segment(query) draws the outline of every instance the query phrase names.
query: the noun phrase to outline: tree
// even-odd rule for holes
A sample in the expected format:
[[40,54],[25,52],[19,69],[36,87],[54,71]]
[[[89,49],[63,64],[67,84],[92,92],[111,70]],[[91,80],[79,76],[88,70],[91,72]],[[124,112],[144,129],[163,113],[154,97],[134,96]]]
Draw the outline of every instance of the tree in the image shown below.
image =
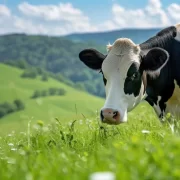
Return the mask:
[[96,86],[92,83],[90,82],[86,82],[85,86],[86,90],[87,91],[93,94],[95,94],[96,90]]
[[16,107],[14,105],[7,102],[6,102],[2,104],[1,103],[0,107],[4,108],[4,109],[6,112],[6,114],[12,113],[12,112],[16,111]]
[[44,70],[40,67],[37,67],[36,69],[38,74],[41,75],[42,75]]
[[58,81],[63,82],[65,78],[60,74],[59,73],[57,74],[56,75],[55,77]]
[[32,98],[37,98],[41,96],[41,92],[39,90],[35,90],[33,96],[32,94]]
[[23,78],[32,78],[32,79],[36,78],[37,74],[37,72],[35,68],[31,68],[33,69],[26,69],[21,76]]
[[74,87],[78,89],[79,90],[85,91],[85,87],[83,83],[79,82],[77,83],[76,83]]
[[17,109],[17,110],[21,110],[25,109],[25,105],[21,100],[17,99],[13,101],[15,102],[14,103]]
[[57,90],[57,95],[58,95],[62,96],[66,94],[66,91],[63,89],[61,88]]
[[48,75],[47,74],[43,74],[41,80],[44,81],[48,81]]
[[49,95],[51,95],[51,96],[56,94],[57,90],[56,88],[49,88]]
[[2,107],[0,107],[0,118],[1,118],[7,114],[6,110]]
[[41,92],[41,96],[45,97],[46,95],[47,97],[48,93],[46,90],[42,90]]
[[17,62],[17,67],[21,68],[22,69],[26,69],[28,66],[27,62],[24,60],[20,60],[18,61]]

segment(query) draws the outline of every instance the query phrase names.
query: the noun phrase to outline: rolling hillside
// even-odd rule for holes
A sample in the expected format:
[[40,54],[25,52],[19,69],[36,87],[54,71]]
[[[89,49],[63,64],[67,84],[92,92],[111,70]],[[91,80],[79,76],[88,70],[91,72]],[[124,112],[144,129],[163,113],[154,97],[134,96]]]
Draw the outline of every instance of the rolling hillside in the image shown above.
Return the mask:
[[75,34],[63,37],[55,37],[35,35],[17,34],[12,34],[0,36],[0,62],[23,68],[31,67],[40,68],[48,72],[52,73],[56,76],[60,76],[69,81],[76,83],[77,86],[96,96],[104,97],[105,94],[103,88],[102,76],[96,72],[89,69],[79,60],[79,53],[82,49],[87,48],[94,48],[105,54],[106,54],[106,46],[109,42],[112,43],[118,38],[122,37],[126,37],[131,38],[134,42],[138,43],[142,42],[146,40],[157,33],[160,29],[124,29],[124,30],[105,32],[95,33]]
[[140,43],[146,40],[157,33],[157,32],[161,30],[157,28],[158,29],[125,29],[113,31],[106,32],[90,33],[86,33],[72,34],[65,36],[67,38],[75,42],[91,42],[103,45],[105,45],[109,43],[113,43],[116,39],[123,37],[124,39],[124,37],[132,39],[134,42],[139,44]]
[[10,34],[8,35],[0,36],[0,62],[1,62],[25,69],[30,67],[31,68],[38,68],[44,71],[51,73],[56,76],[61,76],[64,80],[66,79],[72,82],[76,83],[76,85],[87,91],[92,94],[103,97],[104,95],[104,91],[101,91],[103,83],[102,80],[102,76],[96,72],[89,69],[79,60],[79,53],[82,49],[86,48],[95,47],[101,51],[106,51],[105,45],[103,46],[99,46],[95,44],[85,42],[83,43],[76,43],[62,37],[53,37],[36,35],[14,34]]
[[[15,99],[21,99],[25,104],[25,110],[13,113],[6,116],[0,119],[0,131],[2,131],[4,127],[2,124],[9,126],[10,129],[17,129],[13,126],[17,126],[17,122],[21,127],[25,123],[26,127],[29,120],[33,122],[37,122],[37,120],[42,120],[48,122],[56,117],[63,121],[72,120],[78,118],[83,118],[83,114],[86,117],[95,116],[96,112],[95,111],[99,109],[103,104],[103,99],[87,94],[87,93],[76,90],[68,86],[53,79],[49,78],[48,81],[43,82],[39,77],[35,79],[30,79],[24,78],[26,79],[20,77],[23,71],[19,69],[2,64],[0,64],[0,70],[1,74],[0,79],[0,103],[7,102],[11,102]],[[52,87],[61,88],[65,89],[67,93],[63,96],[52,96],[35,99],[30,98],[35,90],[42,90],[47,89]]]

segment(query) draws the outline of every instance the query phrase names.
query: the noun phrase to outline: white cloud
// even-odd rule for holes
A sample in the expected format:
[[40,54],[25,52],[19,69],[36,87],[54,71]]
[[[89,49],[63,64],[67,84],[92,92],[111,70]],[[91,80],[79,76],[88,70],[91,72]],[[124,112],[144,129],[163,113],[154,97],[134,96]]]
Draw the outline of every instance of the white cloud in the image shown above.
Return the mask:
[[13,32],[22,32],[30,34],[37,34],[58,35],[62,35],[77,32],[105,31],[124,28],[140,28],[159,27],[163,27],[175,24],[180,22],[180,4],[171,3],[167,8],[163,8],[162,4],[160,0],[149,0],[147,4],[144,8],[130,9],[124,7],[119,4],[115,4],[111,7],[112,17],[103,22],[96,24],[92,22],[92,20],[79,9],[74,7],[71,3],[64,3],[44,5],[33,5],[27,2],[20,3],[17,7],[18,11],[18,15],[11,12],[11,10],[7,6],[0,4],[0,34],[8,33]]
[[119,26],[119,28],[130,27],[136,27],[140,25],[143,26],[147,27],[148,24],[144,21],[146,17],[146,16],[143,10],[141,9],[137,9],[133,10],[129,9],[125,9],[125,8],[117,4],[114,4],[112,8],[113,18],[114,23],[118,25],[116,26]]
[[178,23],[178,20],[180,24],[180,3],[179,5],[174,3],[172,4],[168,7],[168,11],[171,17],[172,18],[176,20]]
[[145,9],[146,13],[147,11],[147,16],[151,18],[153,18],[151,19],[157,23],[159,23],[155,25],[158,26],[158,24],[161,26],[166,26],[170,24],[170,22],[168,16],[164,10],[162,9],[162,5],[160,1],[161,0],[149,0],[149,2],[146,8]]
[[0,18],[2,18],[2,16],[5,17],[9,17],[11,14],[11,12],[9,8],[4,5],[0,4]]
[[0,34],[10,33],[14,32],[18,32],[18,28],[17,30],[14,26],[14,17],[13,17],[10,9],[6,6],[2,4],[0,4],[0,28],[1,26],[0,30]]
[[149,0],[147,5],[143,8],[139,9],[130,9],[123,7],[119,4],[114,4],[112,7],[112,18],[106,22],[104,24],[107,29],[112,29],[131,28],[140,28],[165,27],[179,23],[180,23],[180,4],[171,3],[166,9],[163,9],[162,4],[160,0]]
[[[95,27],[90,24],[90,21],[88,17],[84,15],[82,11],[73,7],[72,4],[68,3],[61,3],[58,5],[32,5],[26,2],[19,4],[18,8],[21,13],[25,16],[26,16],[26,19],[29,19],[29,28],[26,30],[30,29],[32,33],[33,32],[35,31],[31,28],[37,24],[37,33],[50,34],[53,32],[55,34],[65,34],[75,32],[93,31],[97,30]],[[18,27],[23,28],[22,21],[18,23]]]
[[31,17],[35,17],[43,19],[49,21],[62,21],[73,22],[76,20],[84,21],[88,21],[89,19],[89,18],[83,15],[82,11],[73,7],[72,4],[68,3],[61,3],[58,5],[32,5],[27,2],[26,2],[19,4],[18,8],[23,14]]
[[19,14],[19,16],[12,14],[11,13],[7,6],[3,5],[0,5],[0,34],[10,33],[15,32],[19,32],[31,34],[38,34],[57,35],[70,34],[68,33],[78,32],[97,31],[98,29],[90,23],[89,17],[85,16],[82,11],[73,7],[72,4],[68,3],[61,3],[58,5],[32,5],[26,2],[25,2],[18,5],[18,9],[21,13],[21,17]]
[[17,17],[14,17],[14,26],[16,30],[17,28],[19,32],[25,32],[31,34],[48,34],[47,28],[43,27],[43,25],[41,24],[33,24],[35,23],[29,20],[28,21],[25,19]]
[[147,7],[147,11],[148,9],[151,14],[151,12],[155,14],[160,10],[161,10],[162,6],[160,0],[149,0]]
[[120,28],[126,28],[130,27],[130,28],[134,27],[138,28],[157,27],[161,27],[168,26],[170,23],[169,19],[167,15],[161,6],[161,2],[158,0],[149,0],[149,2],[147,6],[145,8],[141,9],[127,9],[123,7],[118,4],[114,4],[112,8],[112,13],[113,15],[112,22],[114,22],[114,24]]
[[112,21],[110,20],[108,20],[103,23],[99,25],[98,26],[98,30],[101,31],[108,31],[118,29],[117,25]]

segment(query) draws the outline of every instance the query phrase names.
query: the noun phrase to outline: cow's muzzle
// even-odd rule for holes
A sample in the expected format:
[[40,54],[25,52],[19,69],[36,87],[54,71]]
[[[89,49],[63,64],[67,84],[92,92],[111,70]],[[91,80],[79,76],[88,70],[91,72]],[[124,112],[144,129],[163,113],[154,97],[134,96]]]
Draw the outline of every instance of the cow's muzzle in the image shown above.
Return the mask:
[[105,108],[103,109],[102,109],[100,113],[100,117],[102,122],[105,123],[113,125],[117,125],[121,123],[122,123],[121,120],[121,116],[119,111],[114,109],[109,108]]

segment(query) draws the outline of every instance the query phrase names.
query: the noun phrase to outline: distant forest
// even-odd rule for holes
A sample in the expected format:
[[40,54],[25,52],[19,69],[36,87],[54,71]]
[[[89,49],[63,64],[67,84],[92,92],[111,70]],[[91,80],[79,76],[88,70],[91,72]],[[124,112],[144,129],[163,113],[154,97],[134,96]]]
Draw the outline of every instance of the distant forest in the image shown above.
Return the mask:
[[43,74],[44,79],[47,80],[47,75],[52,77],[67,84],[79,89],[87,91],[92,94],[103,97],[104,95],[104,90],[102,78],[102,75],[95,71],[88,69],[79,59],[78,54],[82,49],[91,47],[96,48],[102,52],[106,52],[105,46],[97,45],[93,43],[73,42],[72,41],[62,37],[35,36],[30,36],[22,34],[14,34],[8,35],[0,36],[0,62],[4,63],[24,69],[23,77],[29,77],[31,78],[36,76],[36,74]]

